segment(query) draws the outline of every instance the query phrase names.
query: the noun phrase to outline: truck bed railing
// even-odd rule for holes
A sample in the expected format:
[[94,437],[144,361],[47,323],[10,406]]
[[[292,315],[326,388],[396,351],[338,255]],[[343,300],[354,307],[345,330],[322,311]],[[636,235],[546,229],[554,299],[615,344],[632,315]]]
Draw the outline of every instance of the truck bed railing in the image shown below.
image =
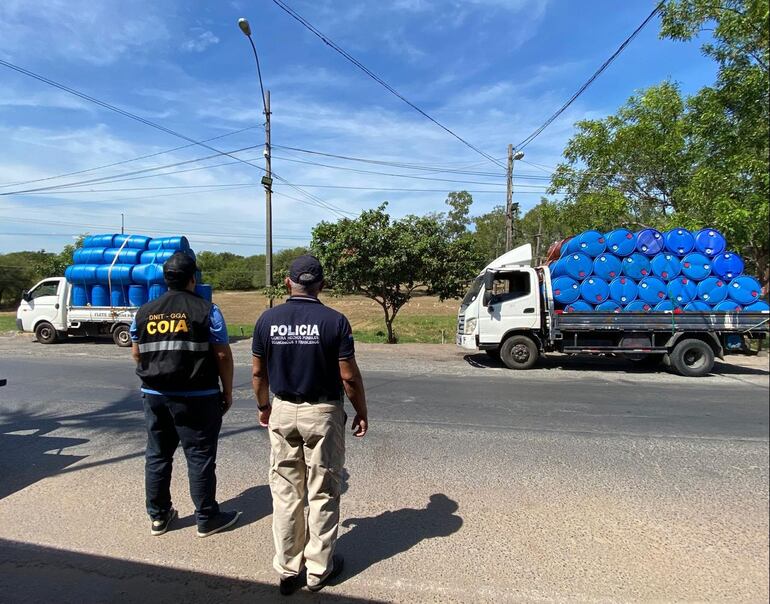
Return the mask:
[[743,333],[752,332],[768,332],[770,317],[767,313],[750,312],[709,313],[689,312],[678,314],[674,313],[624,312],[591,312],[564,313],[555,315],[555,330],[572,332],[581,331],[666,331],[675,332],[682,331],[727,332]]

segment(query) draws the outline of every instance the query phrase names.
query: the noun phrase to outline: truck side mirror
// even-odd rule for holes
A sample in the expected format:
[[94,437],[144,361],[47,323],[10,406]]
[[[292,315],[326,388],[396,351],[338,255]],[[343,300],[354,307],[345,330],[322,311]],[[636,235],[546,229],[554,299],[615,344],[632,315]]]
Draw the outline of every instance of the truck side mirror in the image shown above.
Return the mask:
[[24,301],[29,302],[31,301],[31,297],[29,292],[26,290],[24,290],[21,296]]
[[484,276],[484,293],[482,301],[484,306],[489,306],[494,296],[493,292],[495,277],[494,273],[487,271]]

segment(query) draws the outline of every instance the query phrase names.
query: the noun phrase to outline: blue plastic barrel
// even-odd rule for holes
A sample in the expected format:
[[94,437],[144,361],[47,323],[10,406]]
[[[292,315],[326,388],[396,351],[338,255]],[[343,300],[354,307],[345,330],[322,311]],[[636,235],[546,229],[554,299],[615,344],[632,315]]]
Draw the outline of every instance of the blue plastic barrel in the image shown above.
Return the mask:
[[744,263],[741,257],[733,252],[727,251],[718,254],[713,259],[713,271],[716,275],[726,279],[733,279],[741,275],[744,269]]
[[670,299],[680,306],[684,306],[688,303],[696,299],[698,295],[697,283],[683,276],[681,276],[669,282],[667,290],[669,299]]
[[711,228],[705,228],[695,233],[695,250],[710,257],[720,253],[726,249],[726,239],[718,230]]
[[713,310],[719,312],[739,312],[742,310],[742,306],[736,302],[732,300],[727,299],[717,304],[713,308]]
[[629,256],[624,258],[622,262],[622,272],[627,276],[638,281],[646,276],[650,275],[651,267],[650,261],[648,257],[639,253],[634,253]]
[[211,285],[203,284],[198,284],[195,288],[195,293],[206,300],[211,302],[213,298],[213,290]]
[[650,276],[642,279],[638,284],[638,297],[652,306],[667,298],[667,288],[665,283],[657,277]]
[[648,303],[642,300],[637,299],[631,302],[625,306],[623,310],[626,312],[649,312],[652,308]]
[[132,270],[135,265],[127,264],[117,264],[113,265],[100,265],[97,269],[97,281],[101,284],[109,284],[113,286],[129,286],[132,282]]
[[111,306],[116,307],[123,307],[128,306],[127,301],[127,295],[126,288],[122,287],[113,287],[110,297],[111,302]]
[[552,278],[554,278],[565,274],[564,269],[564,262],[561,257],[558,261],[552,262],[549,266],[551,273]]
[[596,306],[595,310],[599,312],[621,312],[622,308],[618,303],[612,300],[607,300]]
[[590,304],[583,300],[576,300],[576,301],[567,305],[563,309],[565,313],[584,312],[590,312],[594,310],[594,305]]
[[141,306],[148,301],[148,292],[146,287],[142,285],[131,285],[128,289],[128,302],[130,306],[137,307]]
[[87,285],[96,283],[97,279],[96,272],[99,265],[71,265],[65,269],[65,276],[68,281],[72,283]]
[[760,300],[746,306],[743,310],[746,312],[770,312],[770,306],[767,302]]
[[674,311],[675,307],[671,300],[665,299],[667,300],[662,300],[654,306],[654,311],[659,312],[667,312]]
[[96,284],[91,289],[91,302],[92,306],[98,306],[103,307],[110,306],[110,296],[109,291],[106,285]]
[[[129,235],[121,234],[119,235],[115,235],[113,242],[113,247],[124,247],[124,249],[131,249],[146,250],[151,239],[150,237],[139,235]],[[123,245],[125,241],[125,246]]]
[[653,257],[651,261],[651,267],[653,274],[661,278],[665,281],[673,279],[679,275],[681,271],[681,264],[678,258],[673,254],[669,252],[664,252]]
[[563,259],[563,267],[564,273],[578,280],[581,280],[587,277],[592,273],[593,267],[593,262],[591,258],[585,254],[578,252],[567,255]]
[[88,287],[84,285],[72,285],[71,292],[71,306],[82,307],[88,305]]
[[168,237],[154,238],[149,241],[148,249],[185,250],[190,248],[189,242],[187,238],[183,236],[178,236],[176,237]]
[[605,236],[608,251],[618,256],[623,257],[631,255],[636,250],[636,235],[627,229],[621,228],[608,232]]
[[570,250],[570,245],[577,246],[578,242],[577,236],[568,238],[563,241],[560,250],[559,256],[562,258],[573,251],[576,252],[578,250],[576,246],[574,250]]
[[89,248],[84,247],[75,249],[73,255],[73,260],[74,264],[100,264],[104,262],[104,258],[103,255],[105,248],[87,247]]
[[702,300],[693,300],[684,307],[684,311],[689,312],[709,312],[713,309],[711,306]]
[[573,302],[580,297],[580,290],[578,282],[569,276],[561,276],[554,279],[552,283],[554,298],[557,303],[566,304]]
[[164,294],[169,290],[165,284],[157,284],[150,285],[148,291],[148,300],[151,301],[156,299]]
[[620,275],[622,270],[622,262],[618,257],[610,253],[600,253],[594,260],[593,265],[593,273],[597,276],[605,280],[609,281]]
[[135,284],[151,285],[155,283],[159,284],[164,283],[163,272],[163,268],[161,264],[142,264],[138,265],[135,265],[132,272],[132,278]]
[[626,305],[636,299],[638,295],[638,288],[636,282],[629,277],[621,276],[615,279],[609,284],[610,294],[610,298],[621,305]]
[[115,234],[101,234],[99,235],[93,235],[85,237],[82,244],[82,247],[89,247],[104,248],[113,247],[113,245]]
[[648,256],[653,256],[663,251],[665,245],[665,241],[662,234],[655,229],[648,228],[642,230],[637,233],[637,237],[636,250]]
[[757,301],[761,293],[761,287],[758,281],[752,277],[748,276],[741,276],[732,280],[727,287],[729,299],[745,306],[753,303]]
[[582,233],[576,238],[578,242],[575,250],[574,246],[572,251],[579,251],[593,258],[597,257],[606,250],[606,241],[603,234],[594,230],[589,230]]
[[711,260],[706,256],[701,253],[694,252],[685,256],[681,261],[682,269],[682,274],[687,277],[696,281],[702,281],[711,274],[712,266]]
[[587,302],[594,305],[599,304],[607,300],[609,296],[609,286],[606,281],[595,276],[590,276],[583,281],[580,285],[580,290],[581,298]]
[[139,264],[139,259],[142,253],[142,250],[130,248],[107,248],[104,252],[103,258],[105,263],[110,264],[114,262],[117,256],[117,263],[124,264]]
[[727,283],[723,280],[717,277],[709,277],[698,284],[698,297],[705,302],[711,305],[714,305],[726,299],[728,292]]
[[679,256],[683,256],[693,251],[695,247],[695,237],[689,230],[679,227],[667,231],[664,235],[665,245],[666,250]]

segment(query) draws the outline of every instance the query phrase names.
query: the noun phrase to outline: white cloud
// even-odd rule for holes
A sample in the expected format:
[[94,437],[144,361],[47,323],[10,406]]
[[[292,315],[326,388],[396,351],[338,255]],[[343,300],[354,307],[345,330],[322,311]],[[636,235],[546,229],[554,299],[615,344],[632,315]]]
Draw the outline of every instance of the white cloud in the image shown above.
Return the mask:
[[130,52],[133,56],[143,53],[149,53],[157,44],[166,40],[169,35],[164,22],[157,14],[155,2],[141,0],[129,2],[121,0],[50,0],[37,1],[22,0],[1,0],[0,5],[0,53],[11,57],[17,54],[31,55],[44,58],[56,57],[85,62],[97,65],[109,65]]
[[181,50],[188,52],[203,52],[210,46],[218,44],[220,40],[217,36],[210,31],[206,30],[199,33],[194,37],[184,42],[181,46]]

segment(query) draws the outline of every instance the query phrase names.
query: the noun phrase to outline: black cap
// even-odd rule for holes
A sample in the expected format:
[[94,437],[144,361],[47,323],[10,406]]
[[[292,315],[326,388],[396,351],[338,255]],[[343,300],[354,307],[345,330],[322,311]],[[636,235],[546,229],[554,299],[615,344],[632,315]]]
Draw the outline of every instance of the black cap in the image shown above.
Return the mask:
[[163,268],[164,278],[168,281],[173,281],[177,282],[181,281],[188,282],[195,274],[197,270],[197,266],[195,260],[187,254],[181,251],[177,251],[164,263]]
[[322,281],[324,277],[322,267],[318,259],[311,255],[302,255],[294,260],[291,264],[289,276],[291,281],[300,285],[310,285]]

